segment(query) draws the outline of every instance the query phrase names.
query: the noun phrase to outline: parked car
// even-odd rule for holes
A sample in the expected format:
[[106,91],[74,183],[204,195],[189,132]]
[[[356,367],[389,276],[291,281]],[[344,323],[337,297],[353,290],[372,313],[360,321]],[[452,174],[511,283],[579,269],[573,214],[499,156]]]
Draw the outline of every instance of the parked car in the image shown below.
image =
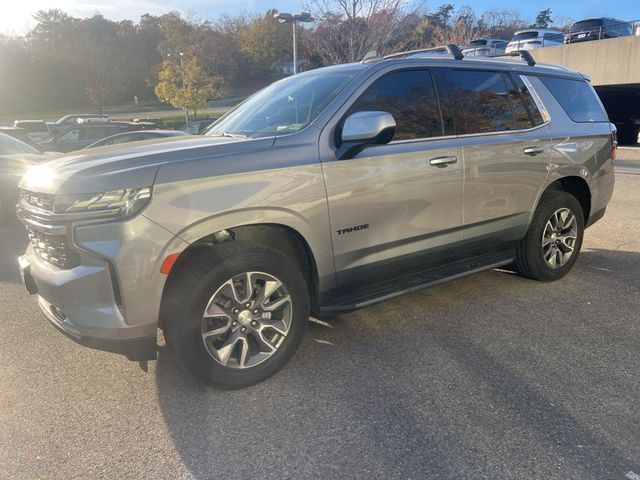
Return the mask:
[[51,138],[51,133],[48,126],[44,121],[40,120],[16,120],[14,123],[14,127],[23,129],[32,140],[37,143],[41,143],[46,141]]
[[47,124],[51,132],[52,136],[54,136],[61,131],[69,127],[77,124],[78,120],[92,118],[98,118],[108,120],[108,116],[99,114],[70,114],[62,117],[54,122],[48,122]]
[[57,134],[54,138],[47,142],[42,143],[41,147],[43,151],[69,152],[81,149],[101,139],[120,133],[136,130],[140,128],[139,124],[123,122],[106,122],[104,123],[85,123],[70,127]]
[[565,39],[565,43],[573,43],[620,37],[625,36],[630,36],[634,34],[632,24],[618,19],[606,17],[597,18],[581,20],[573,24],[568,34]]
[[141,131],[136,131],[121,133],[107,137],[83,148],[88,149],[99,147],[146,140],[157,139],[162,138],[184,136],[188,136],[189,134],[185,132],[173,130],[145,130]]
[[21,178],[31,166],[49,158],[36,148],[12,136],[0,132],[0,227],[5,225],[13,218],[15,221],[15,207],[18,202],[18,184]]
[[501,39],[496,39],[488,38],[486,39],[479,39],[473,40],[467,45],[462,48],[462,52],[464,56],[486,56],[506,53],[505,52],[508,41]]
[[156,329],[161,326],[171,351],[181,356],[194,373],[215,386],[236,389],[265,379],[284,366],[299,346],[310,314],[319,317],[350,311],[472,273],[510,265],[522,276],[543,281],[559,280],[569,273],[580,252],[585,229],[603,217],[614,187],[615,130],[590,83],[582,75],[563,68],[537,65],[526,51],[526,63],[513,59],[464,58],[458,48],[447,47],[454,55],[418,55],[414,52],[308,71],[269,85],[216,122],[205,135],[152,144],[86,151],[57,159],[23,177],[19,215],[34,239],[19,261],[25,284],[50,322],[72,339],[88,346],[119,353],[143,362],[157,357]]
[[518,50],[530,50],[545,47],[561,45],[564,43],[564,34],[560,31],[548,29],[529,29],[516,32],[506,48],[506,53]]
[[199,120],[195,120],[188,123],[178,128],[178,130],[189,133],[190,134],[195,135],[203,133],[206,128],[210,126],[214,121],[213,119],[201,119]]

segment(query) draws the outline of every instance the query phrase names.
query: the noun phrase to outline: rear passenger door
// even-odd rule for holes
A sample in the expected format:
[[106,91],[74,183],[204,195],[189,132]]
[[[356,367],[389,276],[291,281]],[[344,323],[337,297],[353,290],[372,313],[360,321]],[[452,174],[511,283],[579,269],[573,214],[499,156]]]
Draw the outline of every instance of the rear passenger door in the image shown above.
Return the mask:
[[545,119],[546,112],[537,105],[523,78],[506,72],[462,69],[450,69],[443,72],[439,80],[448,93],[448,107],[454,120],[464,159],[463,225],[462,240],[479,240],[479,245],[502,250],[502,244],[511,242],[520,238],[524,235],[539,192],[547,177],[550,158],[550,139]]
[[328,152],[323,164],[328,199],[337,281],[342,285],[360,282],[364,279],[371,284],[379,276],[387,280],[433,260],[443,260],[442,252],[431,254],[458,241],[460,237],[462,206],[462,170],[461,153],[454,135],[448,136],[443,122],[432,73],[424,67],[386,73],[364,85],[350,106],[346,104],[337,125],[326,134],[328,139],[335,138],[334,133],[348,115],[363,111],[383,111],[393,114],[397,127],[393,138],[389,144],[368,146],[353,158],[338,159],[334,151]]

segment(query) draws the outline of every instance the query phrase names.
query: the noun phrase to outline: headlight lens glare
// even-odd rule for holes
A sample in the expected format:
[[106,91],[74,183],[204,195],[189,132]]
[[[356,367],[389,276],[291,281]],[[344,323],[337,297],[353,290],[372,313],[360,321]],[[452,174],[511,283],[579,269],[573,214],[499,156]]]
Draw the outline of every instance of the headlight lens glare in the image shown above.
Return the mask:
[[54,213],[83,213],[112,211],[115,217],[128,218],[138,213],[149,201],[151,197],[151,187],[142,187],[144,188],[127,189],[98,193],[86,194],[64,195],[56,196],[54,204]]

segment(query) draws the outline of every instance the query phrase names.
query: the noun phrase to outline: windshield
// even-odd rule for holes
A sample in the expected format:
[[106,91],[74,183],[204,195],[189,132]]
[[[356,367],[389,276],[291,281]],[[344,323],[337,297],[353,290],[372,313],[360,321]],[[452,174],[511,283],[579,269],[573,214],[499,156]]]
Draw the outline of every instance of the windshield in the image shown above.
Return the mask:
[[575,23],[571,28],[571,32],[575,32],[582,31],[599,28],[603,23],[601,20],[591,20],[585,21]]
[[487,45],[487,40],[473,40],[475,41],[471,41],[468,45],[468,47],[474,47]]
[[359,72],[356,70],[332,72],[331,74],[326,71],[297,75],[273,84],[258,92],[212,125],[206,134],[210,136],[223,135],[249,137],[254,138],[283,135],[299,131],[311,123],[338,93]]

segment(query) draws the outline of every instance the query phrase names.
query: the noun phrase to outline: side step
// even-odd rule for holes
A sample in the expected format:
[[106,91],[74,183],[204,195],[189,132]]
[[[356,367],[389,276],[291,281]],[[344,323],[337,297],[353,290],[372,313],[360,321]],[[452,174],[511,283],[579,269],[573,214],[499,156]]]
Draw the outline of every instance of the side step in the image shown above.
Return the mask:
[[399,296],[482,271],[500,267],[512,263],[516,254],[515,250],[508,250],[503,252],[480,255],[463,260],[456,261],[443,266],[423,270],[402,276],[397,276],[385,281],[369,284],[358,285],[334,298],[319,308],[319,314],[333,314],[355,310]]

